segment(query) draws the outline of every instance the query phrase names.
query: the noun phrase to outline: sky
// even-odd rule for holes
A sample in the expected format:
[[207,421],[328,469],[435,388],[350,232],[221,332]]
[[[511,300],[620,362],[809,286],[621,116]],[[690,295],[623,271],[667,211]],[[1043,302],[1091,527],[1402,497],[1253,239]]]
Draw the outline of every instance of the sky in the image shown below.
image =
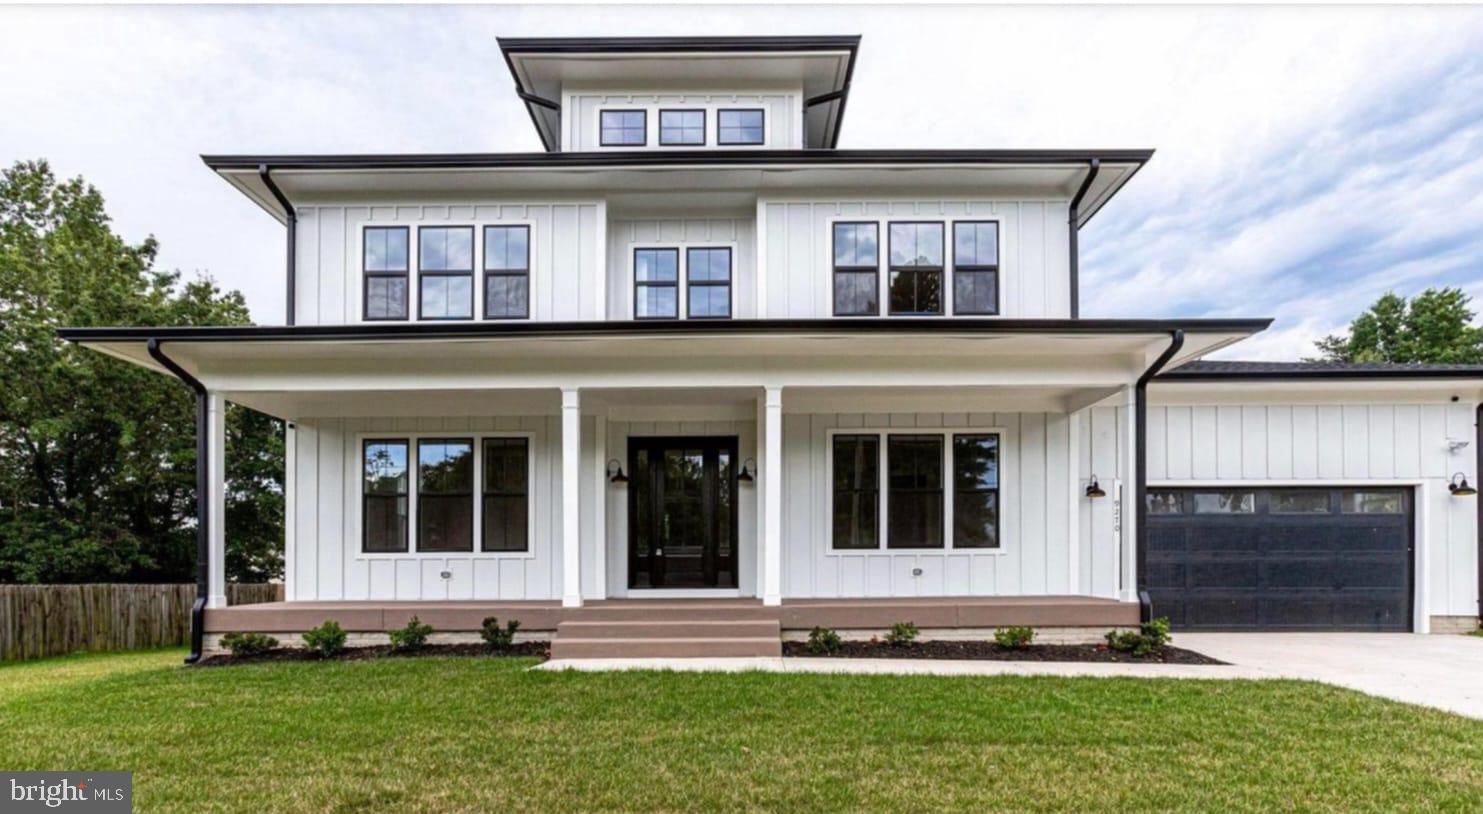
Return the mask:
[[45,157],[61,177],[83,176],[103,192],[119,232],[136,242],[151,234],[161,242],[160,264],[243,291],[258,323],[283,323],[283,228],[200,164],[202,153],[296,153],[534,151],[541,148],[494,43],[497,36],[740,34],[862,34],[863,40],[840,148],[1155,148],[1154,160],[1082,231],[1083,317],[1276,317],[1274,327],[1222,355],[1236,358],[1297,359],[1387,291],[1410,295],[1430,286],[1461,286],[1483,304],[1483,9],[1460,7],[910,7],[883,6],[115,7],[100,8],[0,8],[0,163]]

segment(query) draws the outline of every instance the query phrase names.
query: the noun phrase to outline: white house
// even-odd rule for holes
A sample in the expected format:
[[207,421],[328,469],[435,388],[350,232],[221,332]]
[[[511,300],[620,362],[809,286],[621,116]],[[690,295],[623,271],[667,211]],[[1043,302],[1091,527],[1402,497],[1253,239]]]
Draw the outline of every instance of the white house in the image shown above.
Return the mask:
[[[1150,150],[838,150],[859,37],[501,39],[500,48],[547,151],[537,154],[204,156],[205,164],[288,229],[286,326],[63,329],[65,339],[183,379],[198,392],[201,474],[201,597],[195,640],[229,630],[299,631],[332,617],[358,633],[386,631],[416,614],[442,631],[474,631],[483,616],[517,617],[535,635],[555,636],[558,654],[777,652],[779,638],[819,624],[865,632],[910,619],[933,635],[983,635],[981,628],[1020,623],[1087,637],[1156,613],[1183,629],[1460,630],[1479,616],[1479,506],[1468,485],[1477,482],[1483,368],[1231,363],[1199,360],[1268,327],[1270,319],[1081,319],[1077,233],[1153,156]],[[224,607],[223,405],[230,400],[287,420],[287,603]]]

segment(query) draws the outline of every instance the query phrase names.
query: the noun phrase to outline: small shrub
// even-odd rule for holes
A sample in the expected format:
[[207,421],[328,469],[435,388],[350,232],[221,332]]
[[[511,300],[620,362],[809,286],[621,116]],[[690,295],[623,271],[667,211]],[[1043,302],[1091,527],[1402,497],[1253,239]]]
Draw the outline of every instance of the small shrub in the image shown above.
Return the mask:
[[903,646],[908,645],[915,641],[919,634],[917,626],[911,622],[899,622],[893,624],[885,639],[890,646]]
[[344,649],[348,636],[336,620],[326,620],[323,624],[304,633],[302,637],[305,647],[315,652],[323,658],[329,658],[338,654]]
[[994,631],[994,641],[998,646],[1009,649],[1024,649],[1031,644],[1035,636],[1034,628],[1023,626],[1013,626],[1015,627],[999,628]]
[[221,636],[221,645],[235,656],[242,657],[249,657],[261,655],[276,647],[279,643],[277,639],[266,634],[256,633],[231,632]]
[[1170,642],[1169,623],[1168,617],[1159,617],[1149,622],[1143,623],[1138,631],[1109,631],[1106,635],[1108,646],[1113,649],[1140,657],[1152,655]]
[[518,620],[509,620],[504,627],[500,627],[498,617],[488,617],[483,619],[480,634],[488,650],[493,651],[505,650],[513,646],[515,634],[519,627]]
[[425,645],[428,638],[433,631],[432,626],[421,623],[418,617],[414,615],[404,628],[393,630],[388,633],[393,649],[399,651],[410,651],[420,648]]
[[837,652],[841,646],[841,638],[834,629],[822,627],[815,627],[810,631],[807,643],[807,651],[812,654],[819,655],[828,655]]

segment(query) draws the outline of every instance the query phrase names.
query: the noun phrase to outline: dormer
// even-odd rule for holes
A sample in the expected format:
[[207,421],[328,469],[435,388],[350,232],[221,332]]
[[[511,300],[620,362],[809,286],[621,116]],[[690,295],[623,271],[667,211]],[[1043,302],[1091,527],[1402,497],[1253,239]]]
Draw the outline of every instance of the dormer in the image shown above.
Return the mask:
[[501,38],[498,43],[546,151],[557,152],[832,149],[836,148],[860,37],[856,36],[761,37]]

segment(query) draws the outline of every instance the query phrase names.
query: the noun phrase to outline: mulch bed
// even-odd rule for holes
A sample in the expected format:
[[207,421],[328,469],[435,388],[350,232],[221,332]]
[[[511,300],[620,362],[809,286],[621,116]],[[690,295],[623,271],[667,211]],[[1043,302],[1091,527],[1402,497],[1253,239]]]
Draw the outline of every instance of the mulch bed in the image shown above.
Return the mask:
[[1018,649],[1005,648],[991,641],[977,640],[930,640],[901,645],[893,645],[880,641],[843,641],[836,652],[828,655],[809,653],[806,642],[783,642],[784,657],[877,659],[972,660],[1049,662],[1085,662],[1152,663],[1198,665],[1220,665],[1225,663],[1190,650],[1167,646],[1148,656],[1139,657],[1098,644],[1060,645],[1033,645]]
[[428,656],[502,657],[536,657],[549,660],[549,641],[519,642],[497,652],[491,652],[481,644],[438,644],[428,645],[409,651],[397,651],[388,645],[365,647],[348,647],[332,658],[326,659],[308,650],[297,648],[276,648],[261,655],[242,657],[224,653],[212,655],[199,662],[197,666],[227,666],[252,663],[289,661],[358,661],[385,658],[402,658]]

